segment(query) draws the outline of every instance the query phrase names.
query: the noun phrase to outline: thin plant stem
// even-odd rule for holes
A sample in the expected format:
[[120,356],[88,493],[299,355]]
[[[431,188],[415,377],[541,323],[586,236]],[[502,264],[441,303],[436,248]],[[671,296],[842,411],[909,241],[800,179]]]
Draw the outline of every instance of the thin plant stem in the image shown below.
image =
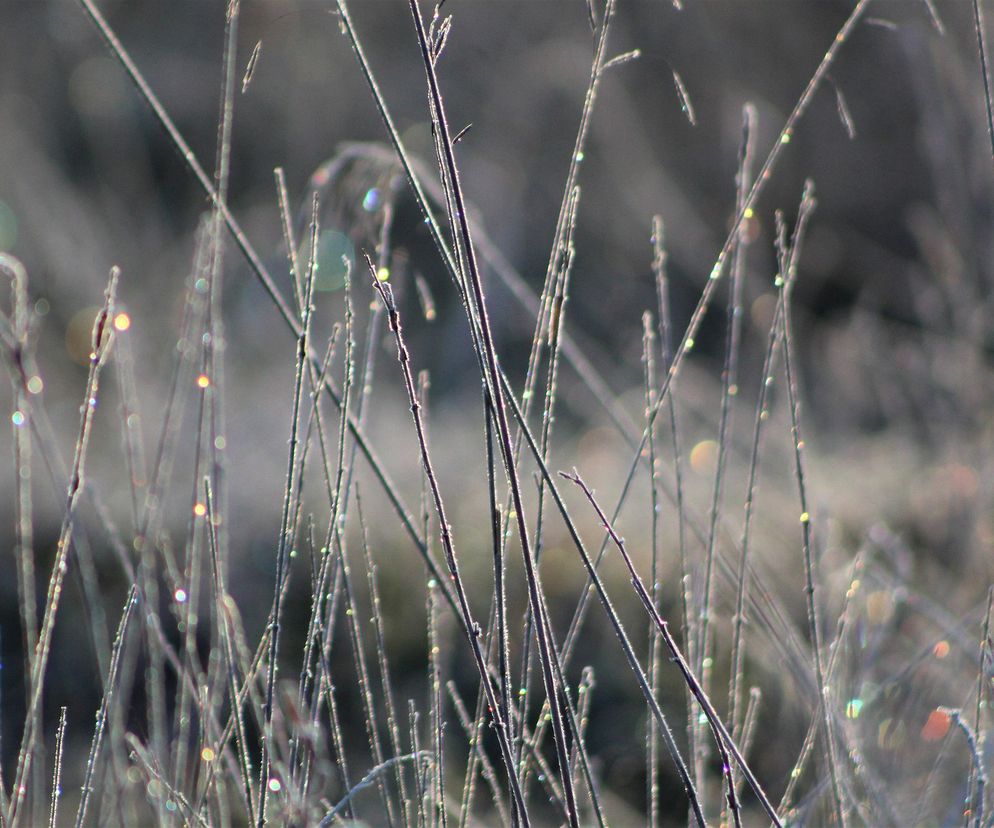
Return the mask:
[[[255,824],[255,803],[251,784],[252,772],[241,702],[238,695],[237,667],[230,628],[229,613],[230,597],[225,586],[225,576],[220,564],[216,530],[214,493],[208,476],[204,481],[208,523],[208,537],[210,549],[211,567],[219,629],[218,633],[222,644],[226,683],[230,707],[230,716],[235,728],[235,747],[241,771],[241,787],[249,823]],[[224,747],[219,744],[218,752]]]
[[[442,179],[451,200],[450,225],[460,241],[465,259],[463,275],[479,325],[481,336],[482,356],[486,369],[484,378],[493,400],[499,438],[505,469],[512,492],[516,520],[528,587],[529,601],[537,621],[536,629],[546,692],[552,711],[554,737],[571,828],[577,828],[579,823],[569,767],[563,719],[559,702],[566,689],[557,686],[552,666],[552,650],[555,646],[542,614],[542,590],[529,539],[522,494],[515,461],[502,391],[499,386],[496,354],[481,280],[466,214],[466,206],[461,187],[443,101],[435,69],[436,56],[432,55],[417,0],[409,0],[422,56],[429,91],[430,109],[435,131]],[[507,761],[508,774],[514,774],[514,761]],[[486,670],[481,661],[481,676],[486,680]],[[520,803],[523,817],[524,802]]]
[[[217,549],[218,565],[227,568],[228,550],[228,487],[226,458],[225,379],[225,334],[222,309],[223,285],[223,266],[226,242],[222,212],[215,208],[213,218],[204,355],[205,370],[210,382],[209,393],[204,395],[208,407],[206,424],[207,450],[203,458],[209,464],[214,486],[216,525],[207,527],[207,533],[214,532]],[[240,0],[230,0],[226,7],[224,47],[222,53],[222,80],[219,93],[218,133],[216,142],[214,179],[220,203],[227,203],[230,179],[238,37],[240,18]],[[222,648],[211,648],[207,673],[212,709],[219,709],[225,696]],[[221,620],[215,613],[221,608],[216,602],[210,602],[215,634],[219,629]]]
[[[787,252],[785,238],[781,232],[781,276],[777,282],[783,296],[783,312],[782,329],[784,364],[794,452],[794,464],[801,508],[802,550],[805,578],[805,590],[809,628],[819,699],[817,707],[822,720],[833,803],[838,824],[844,828],[846,821],[834,747],[834,736],[829,709],[829,697],[822,664],[820,624],[816,596],[815,574],[811,544],[811,518],[808,507],[803,458],[804,441],[801,436],[799,422],[799,404],[796,377],[793,368],[791,318],[789,301],[793,270],[796,266],[796,259]],[[804,201],[811,201],[812,197],[810,181],[805,191]],[[800,213],[802,220],[810,211]],[[795,238],[799,231],[795,228]]]
[[141,765],[147,775],[159,783],[168,797],[174,801],[180,810],[184,812],[185,819],[203,828],[209,828],[209,824],[200,814],[195,811],[189,801],[183,793],[177,789],[166,779],[154,758],[133,734],[127,734],[126,738],[131,751],[132,759]]
[[[428,824],[425,811],[425,802],[427,785],[426,778],[428,770],[426,765],[424,775],[416,771],[415,780],[418,808],[418,828],[425,828]],[[419,715],[413,700],[409,698],[408,705],[409,726],[412,749],[413,754],[421,755],[419,731]]]
[[[746,608],[749,578],[749,558],[752,522],[754,511],[763,428],[769,416],[769,399],[774,385],[774,365],[781,342],[784,307],[783,295],[779,294],[770,328],[761,376],[761,383],[754,422],[744,511],[745,515],[740,545],[740,555],[736,588],[736,601],[733,619],[733,633],[729,690],[729,718],[733,734],[740,737],[742,733],[739,716],[741,687],[743,680],[745,651]],[[807,191],[801,201],[798,218],[785,267],[780,279],[792,279],[796,272],[796,260],[800,252],[803,236],[815,201]]]
[[[338,535],[338,546],[342,564],[343,586],[346,603],[346,615],[357,686],[362,703],[365,716],[364,722],[370,750],[375,764],[381,765],[385,760],[377,722],[377,718],[363,639],[359,627],[359,611],[352,582],[347,550],[347,545],[342,537]],[[379,779],[376,783],[389,825],[393,825],[395,817],[392,801],[383,780]]]
[[[753,686],[750,690],[749,698],[738,737],[743,756],[748,757],[755,739],[759,708],[762,700],[762,692],[758,686]],[[743,784],[742,774],[735,774],[736,793],[740,795]]]
[[621,645],[627,661],[634,674],[645,699],[650,708],[679,774],[695,818],[702,827],[706,824],[694,784],[667,722],[655,698],[618,614],[613,605],[591,557],[585,547],[549,469],[539,456],[535,439],[527,425],[517,402],[511,394],[508,380],[502,374],[501,379],[513,413],[520,427],[533,456],[538,457],[539,470],[544,478],[574,545],[580,555],[583,565]]
[[433,822],[445,828],[447,823],[446,819],[444,777],[444,734],[445,722],[443,708],[442,680],[440,663],[442,650],[439,639],[436,591],[437,585],[430,581],[427,589],[428,653],[428,685],[429,689],[431,737],[434,770],[431,797],[433,801]]
[[452,583],[458,599],[463,629],[468,638],[489,705],[506,770],[519,813],[524,824],[528,824],[526,808],[514,770],[514,761],[500,709],[500,704],[489,676],[480,641],[482,631],[473,617],[460,573],[450,526],[447,519],[444,504],[428,451],[427,441],[421,415],[421,408],[410,367],[410,357],[402,337],[399,316],[390,286],[378,280],[372,260],[367,255],[366,260],[374,286],[387,311],[389,326],[395,341],[417,435],[422,465],[426,474],[439,524],[441,541]]
[[[299,339],[301,332],[300,323],[278,289],[269,271],[245,234],[237,220],[220,197],[192,150],[141,73],[123,45],[92,0],[78,0],[87,15],[99,31],[109,49],[125,70],[137,91],[150,108],[200,187],[223,216],[225,224],[235,243],[292,334]],[[443,594],[453,610],[457,610],[456,599],[434,562],[428,555],[426,546],[396,488],[356,418],[350,414],[348,418],[349,429],[407,534],[441,586]],[[322,387],[337,408],[342,406],[341,397],[328,377]],[[309,358],[317,362],[317,357],[310,353]]]
[[578,745],[585,743],[586,736],[588,729],[593,692],[595,685],[593,668],[589,665],[583,668],[580,681],[577,690],[577,705],[576,716],[578,727],[578,733],[572,750],[571,765],[577,771],[574,786],[579,786],[580,781],[579,754]]
[[765,353],[754,423],[744,510],[745,514],[741,540],[733,624],[729,686],[729,720],[735,734],[742,734],[741,701],[746,645],[746,608],[749,579],[749,558],[752,522],[754,511],[763,428],[769,416],[769,397],[773,384],[773,368],[780,342],[780,332],[783,307],[779,300],[776,306]]
[[[681,632],[688,658],[694,658],[694,630],[690,619],[695,616],[686,537],[687,522],[684,500],[682,449],[676,406],[675,379],[671,383],[667,401],[670,443],[673,457],[674,485],[671,497],[676,508],[677,530],[680,570]],[[672,357],[672,319],[664,224],[661,216],[653,216],[651,240],[653,247],[652,269],[659,315],[660,341],[663,371],[668,372]],[[687,724],[688,756],[696,756],[697,720],[694,697],[687,689]],[[695,784],[700,784],[696,764],[692,760],[691,767]],[[648,420],[654,407],[654,401],[644,416]],[[656,399],[655,379],[652,386],[654,400]]]
[[[358,37],[345,0],[336,0],[339,19],[387,132],[392,146],[409,182],[434,243],[454,280],[459,281],[456,263],[426,196],[436,185],[415,173],[415,164],[403,143]],[[570,165],[554,238],[557,245],[569,195],[575,185],[589,130],[590,118],[603,68],[605,49],[616,0],[609,0],[605,7],[604,24],[597,27],[598,43]],[[529,359],[530,366],[537,359],[538,337],[545,317],[547,296],[536,297],[527,283],[506,261],[480,228],[476,228],[476,241],[479,249],[512,294],[528,312],[536,317],[536,334],[533,338],[533,355]],[[564,333],[562,348],[565,357],[619,430],[628,438],[631,423],[626,411],[617,402],[607,383],[569,335]],[[550,253],[550,263],[546,273],[552,270],[556,247]],[[547,277],[544,290],[551,290],[551,283]],[[434,196],[436,201],[444,201],[445,195]],[[537,377],[533,369],[526,376]],[[529,387],[526,379],[526,393]]]
[[971,771],[975,778],[975,788],[973,797],[968,801],[968,813],[973,819],[973,828],[979,828],[983,825],[985,788],[987,783],[987,774],[976,733],[967,722],[959,709],[938,708],[939,712],[946,714],[954,725],[958,727],[964,734],[971,757],[972,767]]
[[[337,764],[346,790],[350,790],[352,786],[349,781],[350,777],[346,755],[335,693],[335,687],[331,680],[330,672],[326,672],[324,689],[330,717],[333,743],[338,759]],[[356,819],[355,810],[350,801],[347,807],[351,818]],[[327,663],[327,659],[323,660]]]
[[498,666],[501,691],[501,711],[505,724],[508,728],[507,739],[511,739],[510,725],[511,697],[510,648],[507,614],[506,564],[505,546],[502,540],[501,512],[497,501],[496,478],[496,460],[494,448],[495,438],[493,432],[492,401],[488,393],[485,397],[485,433],[488,491],[491,522],[491,537],[494,559],[494,587],[495,619],[497,631]]
[[[492,764],[482,744],[483,728],[483,719],[471,720],[463,700],[458,691],[454,682],[450,680],[446,685],[459,721],[466,735],[470,753],[476,755],[485,781],[490,788],[492,800],[497,811],[500,824],[506,826],[511,825],[511,818],[504,801],[504,794],[501,790]],[[460,826],[468,824],[472,800],[472,786],[465,785],[466,793],[463,798]]]
[[[575,187],[568,202],[567,216],[562,231],[563,237],[557,244],[556,268],[549,271],[554,273],[552,293],[549,300],[547,337],[549,345],[549,356],[546,379],[545,396],[540,436],[540,449],[544,460],[548,461],[555,410],[561,337],[564,326],[566,304],[568,299],[568,284],[575,253],[573,241],[580,189]],[[530,604],[526,614],[524,635],[522,641],[522,671],[518,703],[520,723],[525,721],[528,703],[533,619]],[[536,567],[539,565],[542,547],[543,520],[546,494],[544,482],[540,477],[534,539]],[[537,353],[544,333],[538,329],[532,353]],[[531,401],[531,381],[526,379],[525,404]],[[521,769],[523,784],[527,773],[527,763]],[[515,449],[515,454],[519,456],[520,434]]]
[[988,136],[991,150],[992,165],[994,163],[994,106],[992,102],[991,83],[989,65],[986,30],[983,9],[982,0],[972,0],[973,21],[977,42],[981,73],[983,84]]
[[427,758],[424,752],[417,753],[394,757],[383,762],[372,769],[357,783],[347,793],[319,823],[318,828],[330,828],[339,814],[343,812],[357,793],[373,784],[388,771],[396,765],[406,762],[421,763]]
[[[386,713],[388,735],[395,755],[400,755],[401,745],[399,725],[387,654],[384,619],[377,579],[377,567],[373,560],[369,549],[366,523],[362,509],[362,504],[357,483],[356,496],[356,507],[360,525],[362,546],[366,567],[380,676],[380,685]],[[401,813],[405,814],[405,808],[408,798],[402,764],[396,764],[394,768],[401,804]]]
[[[651,529],[650,534],[651,557],[650,562],[650,580],[653,604],[659,609],[660,598],[659,569],[659,512],[655,428],[648,428],[648,437]],[[655,720],[649,715],[646,727],[646,766],[647,776],[646,793],[649,828],[656,828],[659,822],[659,766],[658,737]],[[653,323],[652,315],[648,311],[643,314],[643,333],[644,397],[646,416],[652,409],[654,400],[655,374]],[[648,635],[648,662],[646,671],[653,696],[658,695],[659,665],[661,650],[661,642],[655,627],[650,624]]]
[[15,773],[12,796],[8,805],[7,822],[9,828],[16,828],[19,817],[19,807],[24,797],[27,776],[30,772],[36,745],[39,738],[40,709],[44,678],[50,654],[56,616],[60,603],[65,575],[69,567],[69,554],[72,543],[72,529],[83,485],[86,455],[98,399],[100,373],[109,356],[113,337],[113,324],[119,269],[115,267],[111,270],[103,307],[97,315],[92,331],[88,378],[82,405],[74,459],[67,489],[65,508],[50,579],[38,641],[31,659],[30,695],[25,716],[25,725]]
[[560,473],[564,478],[573,482],[581,489],[610,535],[611,539],[620,552],[631,577],[632,584],[643,606],[654,622],[668,651],[694,695],[713,730],[716,743],[723,760],[723,771],[729,782],[727,793],[729,810],[736,825],[740,824],[739,804],[731,783],[729,754],[733,757],[768,815],[776,826],[782,825],[765,792],[751,770],[691,668],[679,648],[668,627],[653,605],[652,600],[634,566],[623,541],[617,534],[607,517],[578,473]]
[[318,227],[317,222],[318,202],[315,196],[312,213],[311,242],[303,318],[298,340],[295,384],[292,402],[288,467],[277,553],[274,602],[270,626],[267,681],[264,708],[264,730],[261,740],[259,807],[256,824],[258,828],[263,828],[266,821],[270,777],[273,707],[278,666],[278,647],[284,585],[292,540],[290,517],[295,495],[299,489],[298,468],[298,438],[299,416],[304,380],[304,365],[308,358],[311,315],[311,305],[316,266]]
[[[718,446],[711,502],[699,628],[696,639],[698,643],[696,669],[706,691],[710,693],[713,658],[710,626],[714,588],[713,575],[724,491],[728,446],[733,428],[733,399],[737,396],[738,366],[741,332],[741,310],[743,273],[745,265],[745,249],[749,241],[742,224],[733,250],[727,302],[724,363],[721,378],[721,396],[717,442]],[[756,114],[754,107],[746,106],[743,113],[743,125],[736,182],[735,215],[745,215],[743,206],[751,185]],[[697,751],[698,779],[702,777],[708,741],[700,738],[696,742]],[[730,716],[730,720],[734,731],[734,720]]]
[[[979,663],[974,714],[973,731],[976,736],[979,751],[982,756],[986,745],[987,731],[983,728],[981,715],[982,711],[986,706],[985,701],[989,665],[991,654],[991,643],[990,632],[992,609],[994,609],[994,587],[988,588],[987,604],[984,619],[978,658]],[[969,788],[972,797],[976,782],[976,771],[972,770]],[[981,796],[980,807],[984,804]]]
[[[853,10],[835,36],[780,131],[776,141],[766,157],[718,254],[708,280],[670,363],[657,395],[656,403],[648,419],[649,427],[653,423],[688,354],[693,350],[700,326],[725,268],[727,259],[738,239],[742,223],[748,211],[753,210],[785,148],[790,142],[797,125],[824,81],[841,48],[848,40],[871,0],[858,0]],[[612,514],[612,521],[616,521],[627,498],[637,469],[641,462],[648,434],[643,430]],[[589,588],[583,591],[563,647],[567,662],[575,645],[590,596]],[[605,534],[594,564],[599,566],[611,538]]]
[[122,650],[126,639],[125,635],[130,617],[139,602],[137,587],[132,587],[126,600],[114,641],[110,666],[100,707],[97,714],[96,724],[84,775],[80,802],[76,812],[75,827],[80,828],[84,825],[90,796],[94,789],[92,782],[97,767],[108,715],[113,706]]
[[56,735],[55,754],[49,815],[48,828],[56,828],[58,804],[62,794],[61,783],[61,778],[66,726],[67,709],[64,705],[61,709],[58,727]]

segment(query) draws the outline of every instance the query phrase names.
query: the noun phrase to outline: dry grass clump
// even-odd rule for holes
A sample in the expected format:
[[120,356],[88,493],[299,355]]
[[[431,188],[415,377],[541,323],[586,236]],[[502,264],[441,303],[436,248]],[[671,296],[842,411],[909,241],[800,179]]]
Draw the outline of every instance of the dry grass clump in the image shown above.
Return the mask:
[[[0,825],[174,824],[205,825],[735,824],[994,824],[987,782],[991,648],[990,288],[981,273],[992,235],[970,210],[991,211],[991,164],[980,198],[945,158],[934,158],[940,210],[915,203],[904,218],[916,257],[900,300],[857,291],[820,308],[805,271],[831,296],[843,252],[835,223],[819,226],[820,181],[789,189],[778,177],[826,98],[846,140],[858,142],[864,103],[842,89],[848,51],[869,27],[896,33],[903,24],[857,0],[821,49],[791,108],[774,124],[767,106],[735,107],[737,150],[719,224],[645,214],[644,275],[627,281],[601,274],[593,302],[583,263],[588,197],[598,106],[626,107],[607,79],[659,56],[651,43],[616,47],[616,0],[586,3],[592,55],[572,146],[547,224],[553,244],[520,273],[502,251],[506,227],[488,235],[491,196],[513,191],[516,169],[491,192],[474,188],[486,170],[462,156],[474,132],[460,117],[477,81],[449,72],[446,61],[483,35],[462,29],[460,4],[409,4],[408,42],[420,85],[390,69],[382,87],[346,0],[331,10],[386,134],[381,143],[353,137],[300,186],[278,165],[264,202],[242,222],[230,198],[238,173],[238,111],[266,64],[265,40],[245,45],[239,0],[226,6],[213,166],[207,166],[94,0],[78,4],[205,200],[193,243],[163,267],[186,274],[183,290],[141,284],[140,274],[113,267],[101,302],[89,295],[65,325],[67,353],[87,370],[82,386],[43,336],[49,306],[0,222],[0,268],[12,286],[0,333],[11,386],[10,532],[0,760]],[[938,9],[925,0],[920,17],[951,43],[971,21],[980,73],[960,82],[987,111],[963,141],[994,157],[984,9],[946,34]],[[672,65],[673,113],[702,130],[717,117]],[[678,279],[672,250],[705,261],[704,279]],[[932,150],[944,148],[936,100],[922,106]],[[73,78],[75,96],[104,86],[104,64]],[[621,356],[613,372],[595,340],[608,337]],[[420,112],[421,124],[401,130],[396,110]],[[563,71],[560,42],[538,64]],[[24,144],[26,177],[42,174]]]

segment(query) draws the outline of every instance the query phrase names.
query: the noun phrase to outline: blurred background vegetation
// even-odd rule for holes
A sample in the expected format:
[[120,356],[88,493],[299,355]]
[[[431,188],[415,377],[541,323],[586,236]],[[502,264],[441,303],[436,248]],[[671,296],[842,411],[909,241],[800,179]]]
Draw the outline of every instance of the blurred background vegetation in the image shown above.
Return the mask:
[[[795,289],[795,328],[826,626],[832,632],[857,553],[866,568],[853,636],[861,637],[841,675],[839,692],[879,701],[854,721],[867,768],[902,791],[926,781],[937,751],[922,728],[935,705],[960,707],[975,681],[983,606],[994,559],[991,368],[994,176],[970,6],[964,2],[874,0],[793,136],[749,223],[743,304],[742,366],[721,544],[737,542],[754,407],[774,301],[773,210],[794,216],[805,179],[814,180],[817,202]],[[210,207],[174,149],[76,4],[63,0],[9,0],[0,7],[0,247],[24,262],[38,319],[37,362],[61,454],[71,456],[93,322],[111,264],[123,268],[120,288],[148,451],[162,423],[200,219]],[[588,356],[636,433],[642,424],[641,312],[655,308],[649,219],[657,213],[665,222],[675,330],[683,331],[734,217],[735,177],[743,104],[756,105],[761,159],[853,6],[848,0],[688,0],[682,11],[661,0],[621,0],[610,41],[611,54],[640,49],[640,57],[605,73],[584,158],[567,329]],[[457,147],[470,207],[496,249],[534,291],[540,290],[589,73],[593,40],[583,0],[448,0],[456,22],[439,69],[454,130],[473,124]],[[261,44],[252,82],[235,96],[229,205],[271,267],[288,287],[272,169],[282,166],[304,230],[311,175],[354,145],[383,144],[385,133],[330,2],[253,0],[242,4],[237,59],[240,77],[254,45]],[[322,221],[328,278],[317,298],[319,331],[342,319],[344,302],[333,263],[374,241],[363,219],[366,179],[395,191],[394,275],[415,367],[429,369],[431,440],[481,617],[486,613],[490,559],[478,376],[461,307],[402,179],[387,162],[358,162],[357,185],[326,194]],[[235,249],[228,248],[224,281],[226,456],[232,591],[254,644],[271,600],[292,390],[294,341]],[[225,2],[104,2],[106,16],[205,167],[214,159],[221,80]],[[590,745],[619,825],[641,820],[645,769],[632,734],[644,725],[644,707],[606,625],[590,622],[583,656],[598,672]],[[788,413],[779,391],[763,459],[755,562],[802,639],[805,625]],[[405,2],[360,0],[351,13],[403,137],[427,170],[434,169],[423,69]],[[379,491],[363,483],[374,552],[381,565],[385,616],[402,699],[423,691],[426,640],[421,565],[394,528]],[[676,390],[687,456],[688,503],[703,517],[710,502],[727,295],[720,289]],[[60,615],[45,702],[47,723],[70,707],[66,789],[76,787],[102,682],[91,644],[73,621],[83,603],[72,586]],[[566,366],[551,467],[578,468],[609,502],[617,492],[631,453],[603,410]],[[810,699],[786,678],[775,644],[756,642],[749,679],[764,690],[756,768],[777,796],[805,732]],[[420,496],[420,474],[391,341],[383,338],[368,432],[411,504]],[[126,539],[132,534],[116,380],[106,380],[88,473]],[[0,595],[4,762],[16,757],[24,690],[14,563],[7,556]],[[491,313],[504,365],[520,387],[534,321],[487,266]],[[582,570],[559,524],[551,521],[543,568],[555,624],[563,630],[583,582]],[[34,474],[39,589],[46,584],[65,497],[39,465]],[[181,548],[195,491],[192,439],[181,444],[166,508],[168,530]],[[84,508],[111,630],[128,586],[91,512]],[[649,528],[647,482],[641,479],[622,530],[643,563]],[[671,511],[663,528],[665,604],[676,617],[679,574]],[[287,609],[288,653],[302,640],[309,590],[302,576]],[[0,473],[0,549],[13,549],[14,475]],[[641,613],[615,560],[608,567],[631,631],[644,628]],[[454,626],[447,670],[471,693],[474,676]],[[968,762],[958,742],[944,771],[962,783]],[[362,277],[353,286],[360,324],[373,295]],[[572,492],[570,502],[594,545],[597,524]],[[663,670],[668,709],[680,717],[679,684]],[[414,279],[423,280],[436,308],[430,319],[420,311]],[[673,72],[682,78],[697,124],[682,112]],[[733,592],[725,588],[717,624],[727,634]],[[343,709],[359,711],[358,695],[343,682]],[[10,428],[0,430],[2,450],[10,453]]]

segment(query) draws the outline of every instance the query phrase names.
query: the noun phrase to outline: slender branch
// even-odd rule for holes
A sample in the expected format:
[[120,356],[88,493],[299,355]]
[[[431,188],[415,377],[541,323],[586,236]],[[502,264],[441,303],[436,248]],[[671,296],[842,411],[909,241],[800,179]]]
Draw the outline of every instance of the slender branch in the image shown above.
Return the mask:
[[410,366],[410,357],[402,336],[400,319],[390,286],[377,278],[375,266],[367,254],[366,259],[373,285],[387,311],[389,327],[394,336],[418,440],[421,460],[428,482],[439,523],[442,546],[452,585],[456,594],[462,627],[468,638],[487,699],[512,792],[521,818],[527,826],[528,821],[524,802],[514,769],[514,761],[507,735],[508,731],[502,718],[500,702],[490,679],[480,640],[483,631],[473,617],[460,573],[451,530],[441,493],[430,458],[420,405]]
[[[772,822],[778,826],[783,825],[765,792],[745,760],[693,671],[683,655],[663,618],[659,614],[625,547],[623,539],[618,536],[606,515],[576,470],[572,474],[560,472],[562,477],[576,484],[587,498],[609,536],[621,553],[640,601],[661,635],[663,642],[694,695],[714,732],[716,742],[725,759],[723,771],[726,775],[730,774],[730,766],[727,761],[727,754],[731,754]],[[736,814],[739,807],[734,791],[734,785],[729,785],[727,792],[729,808],[735,818],[740,819]]]

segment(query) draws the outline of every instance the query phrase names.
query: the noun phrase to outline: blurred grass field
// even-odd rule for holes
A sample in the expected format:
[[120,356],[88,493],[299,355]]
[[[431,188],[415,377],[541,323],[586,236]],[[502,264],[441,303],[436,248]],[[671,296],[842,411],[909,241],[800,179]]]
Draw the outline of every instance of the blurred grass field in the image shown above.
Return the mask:
[[[0,8],[0,266],[13,288],[2,314],[6,469],[0,476],[0,700],[0,824],[524,824],[693,825],[693,799],[656,731],[646,701],[528,444],[514,456],[552,644],[561,650],[582,595],[592,600],[569,657],[547,660],[535,635],[499,416],[486,407],[487,353],[463,232],[471,236],[496,356],[537,440],[551,422],[544,460],[588,553],[607,550],[599,571],[692,780],[707,824],[769,824],[761,802],[735,770],[726,775],[706,718],[651,626],[623,561],[582,491],[555,473],[578,470],[609,514],[635,468],[625,507],[612,523],[694,671],[784,825],[989,825],[992,559],[992,278],[994,171],[982,2],[686,0],[684,9],[660,0],[596,0],[455,0],[419,9],[434,36],[453,20],[436,68],[447,122],[434,121],[412,10],[401,0],[330,1],[100,3],[107,24],[246,235],[233,241],[223,216],[85,8],[89,0],[12,0]],[[362,252],[396,299],[414,381],[422,384],[426,447],[454,537],[460,573],[517,769],[509,779],[455,593],[395,344]],[[349,43],[355,34],[425,195],[419,203]],[[541,667],[562,667],[568,773],[557,751]],[[658,407],[650,444],[633,454],[646,430],[646,347],[652,355],[648,405]],[[422,210],[431,208],[455,263],[448,268]],[[470,124],[452,147],[458,182],[435,152]],[[258,277],[264,271],[286,303],[289,326]],[[278,674],[269,681],[274,607],[278,617]],[[494,580],[495,554],[506,566],[504,599]],[[506,605],[507,663],[495,617]],[[730,777],[741,797],[741,812],[725,800]],[[316,362],[300,362],[295,325]],[[323,380],[351,411],[351,432]],[[114,296],[104,298],[111,267],[121,268]],[[750,559],[738,609],[742,547]],[[520,434],[508,397],[509,442]]]

